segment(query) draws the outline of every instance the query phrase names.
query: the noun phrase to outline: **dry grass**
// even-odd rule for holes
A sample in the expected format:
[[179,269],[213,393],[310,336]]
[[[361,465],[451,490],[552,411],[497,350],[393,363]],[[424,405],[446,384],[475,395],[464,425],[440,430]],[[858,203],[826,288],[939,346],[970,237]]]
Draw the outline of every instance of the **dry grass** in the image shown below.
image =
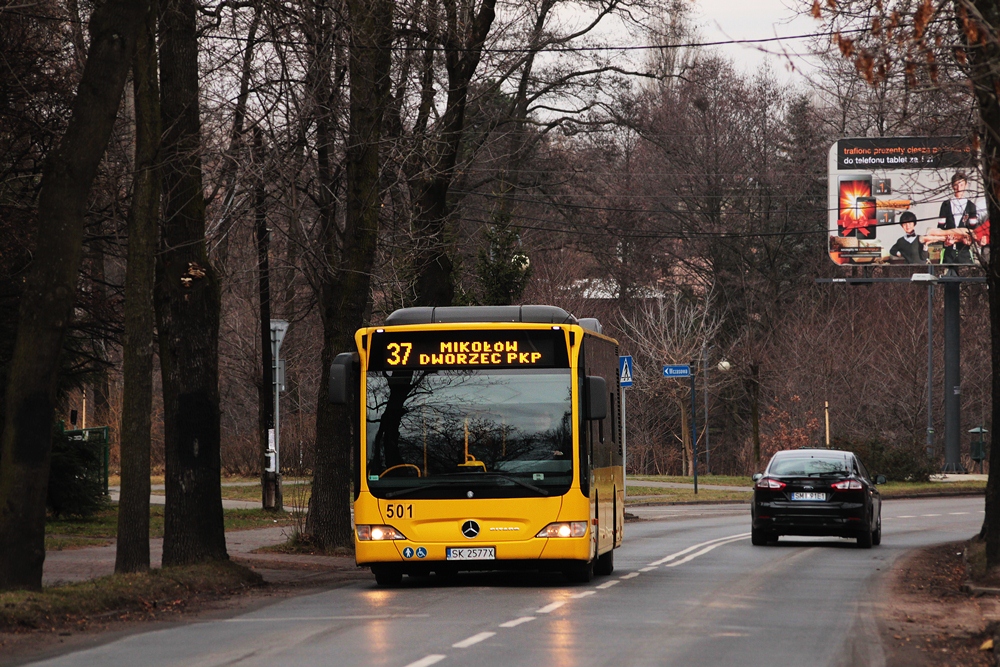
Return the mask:
[[48,588],[41,591],[17,591],[0,593],[0,630],[51,628],[74,624],[83,624],[105,617],[132,612],[149,612],[183,608],[193,599],[201,596],[227,594],[262,585],[262,577],[247,568],[227,560],[203,564],[159,569],[140,574],[114,575],[89,581]]

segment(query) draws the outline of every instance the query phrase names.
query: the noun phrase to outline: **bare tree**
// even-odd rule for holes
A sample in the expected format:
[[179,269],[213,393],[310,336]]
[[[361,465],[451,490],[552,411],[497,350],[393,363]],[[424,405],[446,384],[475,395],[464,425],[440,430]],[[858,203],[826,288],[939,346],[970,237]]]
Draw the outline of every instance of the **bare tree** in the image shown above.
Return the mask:
[[157,161],[161,133],[156,48],[157,7],[155,0],[136,39],[133,67],[136,131],[135,177],[129,223],[125,305],[125,335],[123,347],[123,389],[120,434],[121,480],[116,551],[115,572],[148,571],[150,564],[149,531],[150,455],[153,373],[155,252],[159,226],[160,186]]
[[45,252],[36,254],[23,295],[16,342],[6,390],[5,418],[0,446],[0,589],[40,588],[44,555],[45,503],[60,352],[72,314],[82,250],[83,212],[100,160],[105,151],[122,94],[137,31],[148,8],[148,2],[109,1],[96,8],[89,23],[91,42],[69,125],[59,147],[47,156],[38,211],[38,238],[46,240]]

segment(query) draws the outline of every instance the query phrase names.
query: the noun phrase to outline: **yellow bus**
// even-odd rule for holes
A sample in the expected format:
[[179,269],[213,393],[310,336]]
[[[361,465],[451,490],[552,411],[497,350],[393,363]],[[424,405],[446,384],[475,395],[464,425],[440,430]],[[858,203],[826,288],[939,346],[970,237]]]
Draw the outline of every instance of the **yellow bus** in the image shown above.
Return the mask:
[[397,585],[405,575],[449,574],[461,570],[535,569],[560,571],[577,583],[613,571],[613,550],[622,543],[625,493],[617,341],[604,335],[597,319],[577,319],[561,308],[549,306],[488,306],[478,307],[405,308],[391,313],[383,326],[361,329],[356,333],[357,353],[339,354],[330,369],[330,397],[335,403],[348,404],[358,419],[354,478],[356,563],[370,567],[379,586]]

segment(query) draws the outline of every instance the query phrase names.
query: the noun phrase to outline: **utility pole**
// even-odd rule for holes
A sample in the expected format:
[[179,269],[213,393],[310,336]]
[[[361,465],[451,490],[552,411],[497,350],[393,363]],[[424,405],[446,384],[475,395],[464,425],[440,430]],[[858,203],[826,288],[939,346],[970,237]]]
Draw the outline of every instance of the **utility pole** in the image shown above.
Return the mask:
[[[258,394],[258,423],[261,448],[261,459],[262,507],[266,510],[280,509],[278,484],[271,455],[273,446],[270,442],[274,427],[274,416],[271,389],[274,383],[272,363],[270,286],[269,277],[269,241],[270,231],[267,226],[266,205],[266,190],[263,173],[260,173],[255,184],[254,197],[255,227],[258,265],[258,283],[260,340],[262,377]],[[259,128],[254,127],[254,153],[258,169],[262,171],[262,134]]]

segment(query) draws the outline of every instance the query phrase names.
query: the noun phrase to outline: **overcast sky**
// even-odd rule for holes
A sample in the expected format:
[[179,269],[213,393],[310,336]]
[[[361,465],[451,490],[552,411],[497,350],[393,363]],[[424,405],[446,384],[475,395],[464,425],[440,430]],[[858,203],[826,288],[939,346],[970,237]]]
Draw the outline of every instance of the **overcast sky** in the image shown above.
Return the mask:
[[[717,41],[733,39],[756,39],[813,33],[820,29],[820,23],[809,16],[797,16],[791,8],[797,6],[803,0],[692,0],[702,36],[705,41]],[[753,72],[766,61],[770,62],[776,76],[781,80],[794,79],[796,75],[791,71],[787,58],[765,53],[761,48],[774,52],[780,51],[782,45],[790,52],[803,49],[805,45],[803,39],[755,47],[747,45],[730,45],[722,47],[723,53],[748,72]],[[797,57],[795,67],[809,69],[808,63]]]

